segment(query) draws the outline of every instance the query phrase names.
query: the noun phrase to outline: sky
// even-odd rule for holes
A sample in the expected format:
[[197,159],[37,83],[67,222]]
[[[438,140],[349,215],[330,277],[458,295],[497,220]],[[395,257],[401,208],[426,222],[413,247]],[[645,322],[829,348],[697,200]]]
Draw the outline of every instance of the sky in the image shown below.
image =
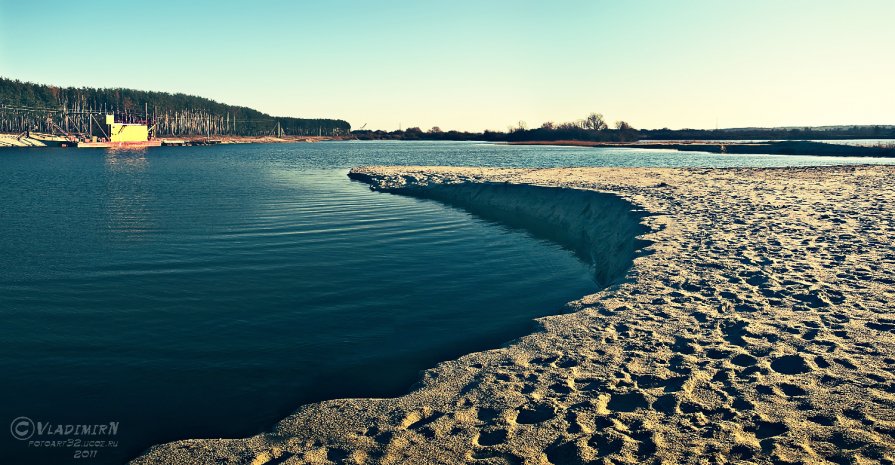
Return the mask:
[[529,127],[584,118],[590,112],[602,113],[610,123],[623,119],[638,128],[693,128],[859,124],[895,124],[895,0],[732,1],[679,0],[573,1],[305,1],[155,0],[151,2],[0,0],[0,76],[59,86],[120,87],[194,94],[280,116],[341,118],[358,128],[391,130],[412,127],[469,130],[504,130],[523,121]]

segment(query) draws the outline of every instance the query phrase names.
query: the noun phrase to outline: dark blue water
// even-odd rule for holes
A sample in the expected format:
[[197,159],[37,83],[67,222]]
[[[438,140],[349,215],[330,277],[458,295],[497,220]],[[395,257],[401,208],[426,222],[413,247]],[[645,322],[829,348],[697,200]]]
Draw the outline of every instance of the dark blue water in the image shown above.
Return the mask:
[[592,271],[562,247],[434,202],[373,192],[346,177],[348,167],[365,164],[432,164],[510,166],[638,165],[643,166],[769,166],[840,163],[847,159],[760,156],[740,157],[657,151],[507,146],[470,143],[398,143],[390,142],[161,148],[141,153],[57,149],[0,151],[0,371],[0,418],[5,424],[19,416],[56,424],[118,423],[117,448],[101,447],[93,458],[74,460],[75,447],[36,448],[3,434],[1,461],[15,463],[120,463],[155,443],[189,437],[238,437],[263,431],[302,403],[347,396],[394,396],[406,391],[422,369],[471,351],[494,347],[531,329],[533,317],[559,312],[563,303],[596,290]]

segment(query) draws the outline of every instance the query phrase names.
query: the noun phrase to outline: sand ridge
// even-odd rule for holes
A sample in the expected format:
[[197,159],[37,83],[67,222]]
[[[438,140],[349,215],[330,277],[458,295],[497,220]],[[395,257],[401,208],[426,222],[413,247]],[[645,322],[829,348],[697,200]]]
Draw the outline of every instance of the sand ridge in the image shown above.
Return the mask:
[[895,318],[890,304],[895,296],[895,188],[892,184],[895,166],[753,169],[567,168],[551,169],[501,169],[429,167],[367,167],[354,170],[367,176],[375,187],[398,192],[435,183],[504,182],[587,189],[616,194],[647,211],[649,253],[636,258],[627,281],[569,304],[573,312],[539,319],[542,330],[494,350],[468,355],[427,370],[410,394],[394,399],[342,399],[304,406],[269,432],[248,439],[180,441],[154,447],[133,463],[247,463],[465,463],[500,464],[637,463],[895,463]]

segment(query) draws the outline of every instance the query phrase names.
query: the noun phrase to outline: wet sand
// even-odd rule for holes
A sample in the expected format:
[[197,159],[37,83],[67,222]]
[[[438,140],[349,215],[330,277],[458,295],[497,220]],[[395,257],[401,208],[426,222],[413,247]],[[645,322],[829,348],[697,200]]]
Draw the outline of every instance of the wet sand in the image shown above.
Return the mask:
[[334,400],[305,406],[266,433],[247,439],[181,441],[154,447],[133,463],[243,463],[247,464],[336,463],[471,463],[494,464],[645,463],[895,463],[895,317],[890,308],[895,295],[895,166],[757,169],[672,169],[632,168],[494,169],[431,167],[367,167],[353,172],[379,189],[410,194],[445,184],[495,182],[595,190],[616,195],[645,211],[647,250],[635,259],[623,282],[569,304],[566,313],[540,319],[540,330],[495,350],[471,354],[426,371],[411,392],[399,398]]

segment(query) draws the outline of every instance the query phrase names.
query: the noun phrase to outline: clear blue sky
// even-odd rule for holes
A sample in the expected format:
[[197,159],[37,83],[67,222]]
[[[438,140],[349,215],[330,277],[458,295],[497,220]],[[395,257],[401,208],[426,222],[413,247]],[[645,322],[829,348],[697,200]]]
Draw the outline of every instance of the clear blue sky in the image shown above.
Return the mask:
[[592,111],[602,112],[610,122],[623,118],[637,127],[721,127],[846,124],[895,124],[895,0],[847,1],[644,1],[373,1],[309,2],[287,1],[42,1],[0,0],[0,76],[64,86],[123,87],[195,94],[280,115],[343,118],[356,127],[391,129],[411,126],[468,129],[503,129],[521,120],[534,127],[545,121],[575,120]]

